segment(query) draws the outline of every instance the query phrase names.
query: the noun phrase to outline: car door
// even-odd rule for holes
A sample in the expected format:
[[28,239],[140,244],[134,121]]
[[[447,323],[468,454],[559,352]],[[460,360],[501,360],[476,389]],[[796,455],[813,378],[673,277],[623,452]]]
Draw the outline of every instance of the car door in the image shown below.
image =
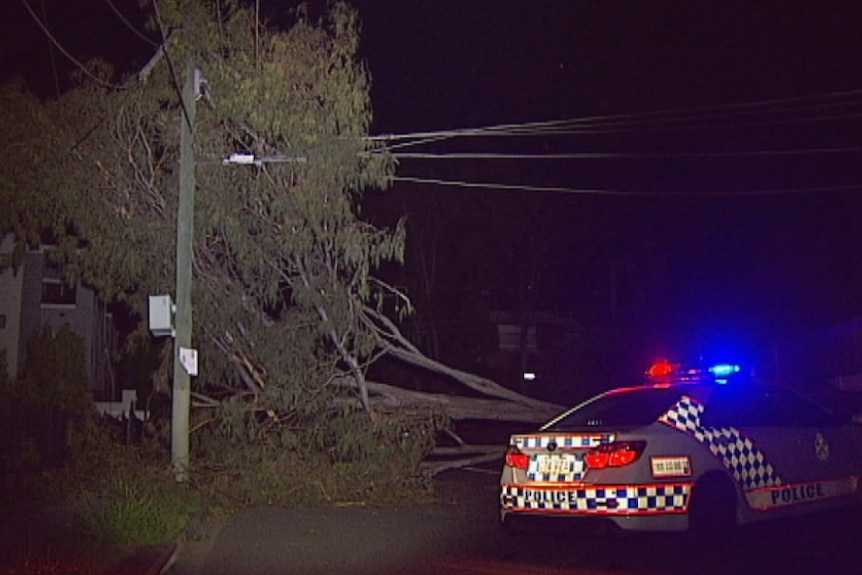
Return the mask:
[[854,492],[857,487],[852,470],[854,450],[850,449],[855,439],[836,417],[816,404],[788,390],[768,387],[756,387],[724,394],[709,406],[704,419],[706,424],[734,428],[754,453],[748,455],[748,470],[742,488],[751,507],[763,510],[789,507],[829,499]]
[[[781,481],[806,481],[816,478],[813,466],[815,460],[813,451],[805,447],[815,431],[798,421],[795,414],[787,412],[784,406],[784,394],[773,388],[756,387],[734,388],[729,386],[713,394],[702,418],[705,427],[726,434],[741,446],[728,450],[725,456],[731,459],[730,463],[733,467],[741,463],[733,459],[739,451],[751,452],[750,459],[763,467],[769,466]],[[747,487],[758,486],[749,481]]]
[[817,470],[825,477],[832,479],[846,478],[862,474],[862,426],[845,416],[838,415],[803,397],[790,393],[790,401],[795,403],[796,422],[804,422],[803,427],[810,431],[804,440],[807,444],[807,448],[814,451]]

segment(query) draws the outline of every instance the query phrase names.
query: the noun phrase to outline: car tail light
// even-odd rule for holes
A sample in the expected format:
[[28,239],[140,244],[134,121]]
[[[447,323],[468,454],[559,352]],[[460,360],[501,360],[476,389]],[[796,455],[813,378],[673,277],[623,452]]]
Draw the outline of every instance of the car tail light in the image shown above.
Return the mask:
[[614,442],[601,445],[588,452],[585,458],[589,469],[602,469],[610,467],[622,467],[633,463],[639,459],[643,452],[646,446],[646,441],[626,441],[622,442]]
[[530,463],[531,456],[524,453],[514,446],[510,446],[507,451],[505,457],[505,461],[508,466],[519,469],[528,470]]

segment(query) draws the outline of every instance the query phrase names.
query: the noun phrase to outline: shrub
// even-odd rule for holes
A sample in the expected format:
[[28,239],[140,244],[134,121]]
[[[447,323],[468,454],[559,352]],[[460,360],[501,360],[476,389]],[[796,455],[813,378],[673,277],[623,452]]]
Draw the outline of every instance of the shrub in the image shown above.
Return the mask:
[[41,331],[31,336],[27,343],[27,353],[22,377],[15,385],[14,394],[27,405],[44,409],[58,408],[71,415],[80,416],[92,410],[92,399],[85,367],[85,348],[82,338],[73,332],[68,325],[63,325],[55,334],[49,325],[45,325]]
[[3,401],[7,396],[11,390],[8,387],[8,373],[7,350],[3,349],[0,352],[0,401]]
[[[69,459],[69,436],[75,426],[92,412],[93,405],[85,370],[83,341],[66,326],[61,327],[55,335],[47,325],[27,341],[27,357],[21,378],[13,383],[7,380],[0,394],[0,411],[6,424],[2,431],[4,436],[4,454],[3,471],[5,476],[61,465]],[[3,378],[7,372],[2,369]]]

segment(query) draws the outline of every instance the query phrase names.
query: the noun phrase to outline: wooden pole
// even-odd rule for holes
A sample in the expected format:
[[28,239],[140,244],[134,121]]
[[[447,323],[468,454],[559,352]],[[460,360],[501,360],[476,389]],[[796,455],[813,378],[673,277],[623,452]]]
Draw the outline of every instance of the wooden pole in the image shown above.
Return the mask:
[[190,375],[180,361],[180,348],[191,348],[192,324],[192,308],[191,304],[195,179],[194,136],[197,85],[196,78],[197,74],[190,62],[187,66],[185,83],[183,87],[180,144],[179,200],[177,223],[176,264],[176,309],[174,353],[171,446],[172,462],[175,478],[178,482],[187,482],[189,478],[189,426],[191,395]]

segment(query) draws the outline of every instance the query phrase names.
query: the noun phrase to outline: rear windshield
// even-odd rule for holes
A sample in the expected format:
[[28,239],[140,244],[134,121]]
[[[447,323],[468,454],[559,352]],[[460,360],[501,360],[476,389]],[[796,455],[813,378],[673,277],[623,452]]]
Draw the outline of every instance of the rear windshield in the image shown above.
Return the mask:
[[679,389],[667,388],[637,388],[609,392],[581,405],[567,415],[545,427],[544,430],[569,430],[586,427],[634,427],[647,425],[654,422],[672,406],[676,403],[681,394]]

